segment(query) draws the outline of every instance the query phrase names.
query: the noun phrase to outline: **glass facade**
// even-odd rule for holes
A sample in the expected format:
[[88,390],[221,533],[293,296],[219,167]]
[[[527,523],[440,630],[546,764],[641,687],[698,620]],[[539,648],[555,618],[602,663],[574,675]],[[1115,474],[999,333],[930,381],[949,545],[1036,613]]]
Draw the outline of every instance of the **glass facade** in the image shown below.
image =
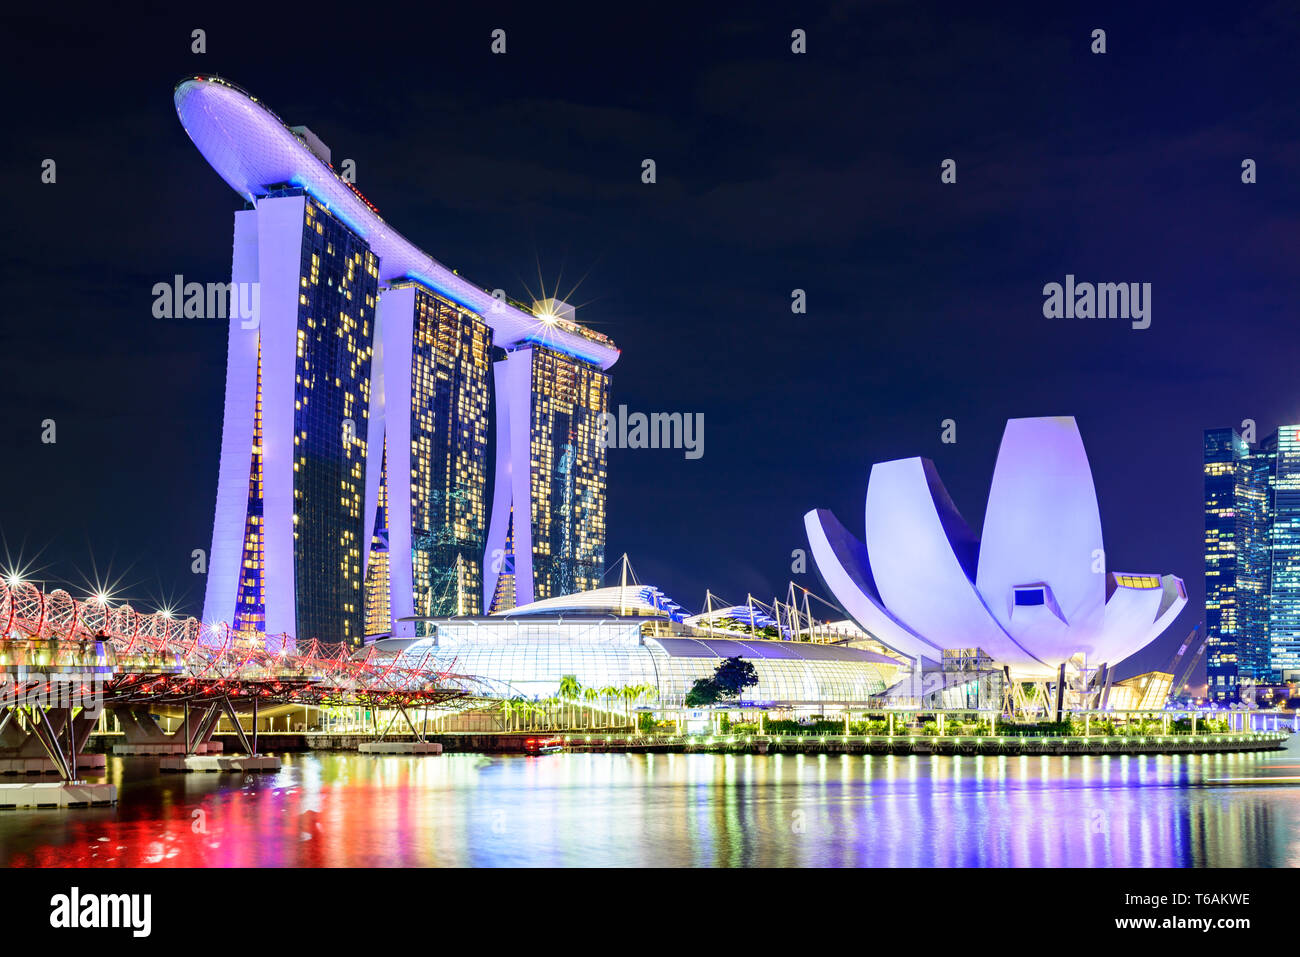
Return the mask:
[[[606,510],[607,454],[600,441],[601,418],[608,411],[610,376],[596,366],[537,344],[531,344],[530,477],[533,600],[538,600],[598,588],[603,584]],[[506,559],[516,575],[522,567],[512,552],[516,537],[512,533]],[[510,527],[520,519],[520,502],[514,502]]]
[[297,638],[358,645],[363,635],[362,549],[364,543],[363,498],[374,318],[378,291],[378,261],[364,241],[308,194],[302,242],[295,379],[294,544]]
[[416,616],[438,616],[481,613],[482,569],[486,524],[485,490],[487,485],[491,357],[491,331],[481,317],[419,287],[415,297],[414,342],[411,375],[411,503],[414,607]]
[[382,452],[381,477],[379,483],[375,525],[375,532],[372,538],[366,574],[365,599],[365,634],[367,638],[390,633],[392,616],[390,582],[387,493],[388,456],[387,441],[385,437]]
[[[723,657],[701,640],[680,637],[659,639],[644,635],[644,623],[628,619],[571,620],[483,619],[435,623],[434,649],[421,641],[405,650],[406,658],[479,680],[487,693],[506,697],[545,698],[556,694],[562,677],[574,676],[585,689],[648,685],[658,691],[651,704],[679,708],[696,679],[712,676]],[[780,641],[746,642],[760,651],[745,658],[753,663],[760,682],[744,691],[738,704],[774,704],[867,703],[872,696],[883,692],[896,667],[872,662],[864,652]]]
[[1254,451],[1234,429],[1206,430],[1203,463],[1205,494],[1205,582],[1208,697],[1218,703],[1239,701],[1241,682],[1267,683],[1272,672],[1269,660],[1271,553],[1270,532],[1271,480],[1275,456],[1273,441],[1268,439]]
[[246,518],[235,611],[232,627],[235,632],[265,632],[265,600],[263,571],[265,567],[264,504],[262,438],[262,380],[260,346],[258,352],[253,437]]
[[[398,547],[388,524],[409,513],[411,612],[420,617],[439,617],[482,612],[482,569],[487,518],[485,491],[487,485],[492,333],[482,318],[413,281],[394,282],[384,295],[403,289],[412,291],[410,368],[390,369],[385,376],[410,375],[409,456],[401,467],[386,435],[375,540],[383,539],[383,555],[366,581],[366,609],[374,609],[374,622],[367,625],[367,635],[388,633],[391,611],[380,627],[379,608],[390,609],[389,547]],[[403,414],[394,405],[403,392],[389,388],[387,416]],[[400,586],[406,576],[394,576]]]
[[1272,681],[1286,681],[1300,678],[1300,424],[1280,427],[1271,444],[1275,448],[1271,510],[1271,586],[1269,594],[1269,663]]
[[508,528],[503,556],[498,560],[500,564],[498,571],[500,572],[490,605],[490,611],[495,612],[509,611],[517,607],[516,596],[515,570],[514,566],[515,556],[513,529],[514,511],[512,504],[510,511]]

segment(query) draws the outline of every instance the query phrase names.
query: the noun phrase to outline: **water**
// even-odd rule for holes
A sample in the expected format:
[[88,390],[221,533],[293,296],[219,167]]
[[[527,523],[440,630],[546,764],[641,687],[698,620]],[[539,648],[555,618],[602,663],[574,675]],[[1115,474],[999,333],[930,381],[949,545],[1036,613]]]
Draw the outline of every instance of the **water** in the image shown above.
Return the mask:
[[451,755],[429,757],[287,754],[277,775],[158,774],[149,759],[109,758],[108,777],[121,788],[117,808],[0,812],[0,862],[10,866],[691,866],[1300,866],[1300,750],[1294,740],[1286,751],[1263,754],[1196,756],[950,757],[564,754],[538,757]]

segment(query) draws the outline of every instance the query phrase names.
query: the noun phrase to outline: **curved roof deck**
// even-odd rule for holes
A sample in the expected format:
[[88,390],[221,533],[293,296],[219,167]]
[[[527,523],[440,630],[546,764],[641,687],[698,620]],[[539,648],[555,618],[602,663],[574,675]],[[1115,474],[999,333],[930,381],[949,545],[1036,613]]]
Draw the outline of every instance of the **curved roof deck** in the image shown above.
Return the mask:
[[661,617],[680,621],[684,614],[680,606],[654,587],[646,585],[628,585],[624,586],[606,586],[581,592],[541,599],[529,604],[494,613],[493,617],[519,618],[533,616],[614,615],[621,617]]
[[902,663],[895,659],[875,652],[838,645],[782,640],[685,637],[655,637],[645,639],[657,643],[669,657],[716,658],[742,657],[748,659],[766,659],[812,661],[829,661],[892,666],[899,667]]
[[609,369],[619,358],[619,350],[606,338],[573,323],[543,320],[499,299],[471,283],[415,246],[381,218],[376,209],[307,146],[277,115],[245,91],[221,78],[199,76],[180,81],[174,92],[175,109],[186,132],[207,161],[235,191],[251,202],[283,183],[307,190],[368,243],[380,260],[380,279],[388,281],[411,277],[484,318],[499,346],[532,341]]
[[601,645],[611,654],[625,652],[644,645],[659,649],[669,658],[720,659],[735,657],[758,661],[830,662],[903,667],[904,663],[892,657],[864,649],[835,645],[774,639],[743,639],[655,635],[622,645],[586,628],[590,625],[632,625],[631,619],[590,616],[538,619],[535,623],[541,628],[518,633],[503,626],[523,624],[517,619],[503,619],[492,615],[440,620],[443,626],[469,626],[472,631],[461,628],[450,634],[402,639],[381,639],[373,644],[380,653],[421,655],[431,646],[445,645],[458,651],[480,644],[477,626],[496,627],[495,637],[526,645]]

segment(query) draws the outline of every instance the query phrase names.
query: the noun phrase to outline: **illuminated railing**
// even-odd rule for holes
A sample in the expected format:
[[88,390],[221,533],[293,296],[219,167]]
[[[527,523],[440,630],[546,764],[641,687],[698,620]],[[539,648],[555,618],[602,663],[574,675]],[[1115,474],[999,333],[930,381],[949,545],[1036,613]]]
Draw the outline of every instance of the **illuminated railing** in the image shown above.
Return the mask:
[[388,700],[422,701],[460,695],[471,689],[473,680],[427,666],[428,655],[415,660],[377,653],[373,647],[355,657],[339,646],[325,645],[314,639],[302,646],[287,635],[269,636],[273,647],[268,649],[266,637],[237,634],[225,622],[207,626],[193,618],[180,618],[167,612],[141,613],[127,604],[115,605],[102,597],[78,601],[62,588],[46,593],[30,581],[11,579],[0,582],[0,669],[56,670],[72,667],[110,667],[115,675],[171,673],[180,681],[158,686],[160,694],[205,685],[259,684],[259,694],[302,700],[373,703]]
[[[941,749],[946,753],[984,751],[1047,755],[1067,753],[1086,753],[1085,746],[1099,753],[1179,751],[1183,752],[1251,750],[1263,745],[1281,748],[1289,733],[1278,731],[1254,731],[1250,732],[1215,732],[1195,735],[1109,736],[940,736],[912,734],[880,735],[795,735],[638,733],[623,735],[606,733],[564,735],[565,746],[577,748],[620,746],[632,748],[665,747],[689,750],[749,750],[756,746],[775,752],[788,751],[869,749],[877,751],[920,750],[927,752]],[[1077,746],[1078,752],[1066,750]]]

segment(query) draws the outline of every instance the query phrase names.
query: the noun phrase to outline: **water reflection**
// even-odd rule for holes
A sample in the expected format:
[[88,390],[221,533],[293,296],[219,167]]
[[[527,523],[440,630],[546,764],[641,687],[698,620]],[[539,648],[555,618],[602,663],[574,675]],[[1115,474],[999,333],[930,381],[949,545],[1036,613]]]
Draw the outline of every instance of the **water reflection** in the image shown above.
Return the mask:
[[149,759],[110,758],[107,773],[123,796],[118,808],[0,812],[0,861],[12,866],[572,866],[605,865],[684,866],[1295,866],[1300,863],[1300,784],[1263,782],[1299,775],[1295,745],[1289,751],[1263,755],[1007,757],[1003,756],[693,755],[554,755],[537,758],[449,755],[433,758],[288,753],[277,776],[158,775]]

